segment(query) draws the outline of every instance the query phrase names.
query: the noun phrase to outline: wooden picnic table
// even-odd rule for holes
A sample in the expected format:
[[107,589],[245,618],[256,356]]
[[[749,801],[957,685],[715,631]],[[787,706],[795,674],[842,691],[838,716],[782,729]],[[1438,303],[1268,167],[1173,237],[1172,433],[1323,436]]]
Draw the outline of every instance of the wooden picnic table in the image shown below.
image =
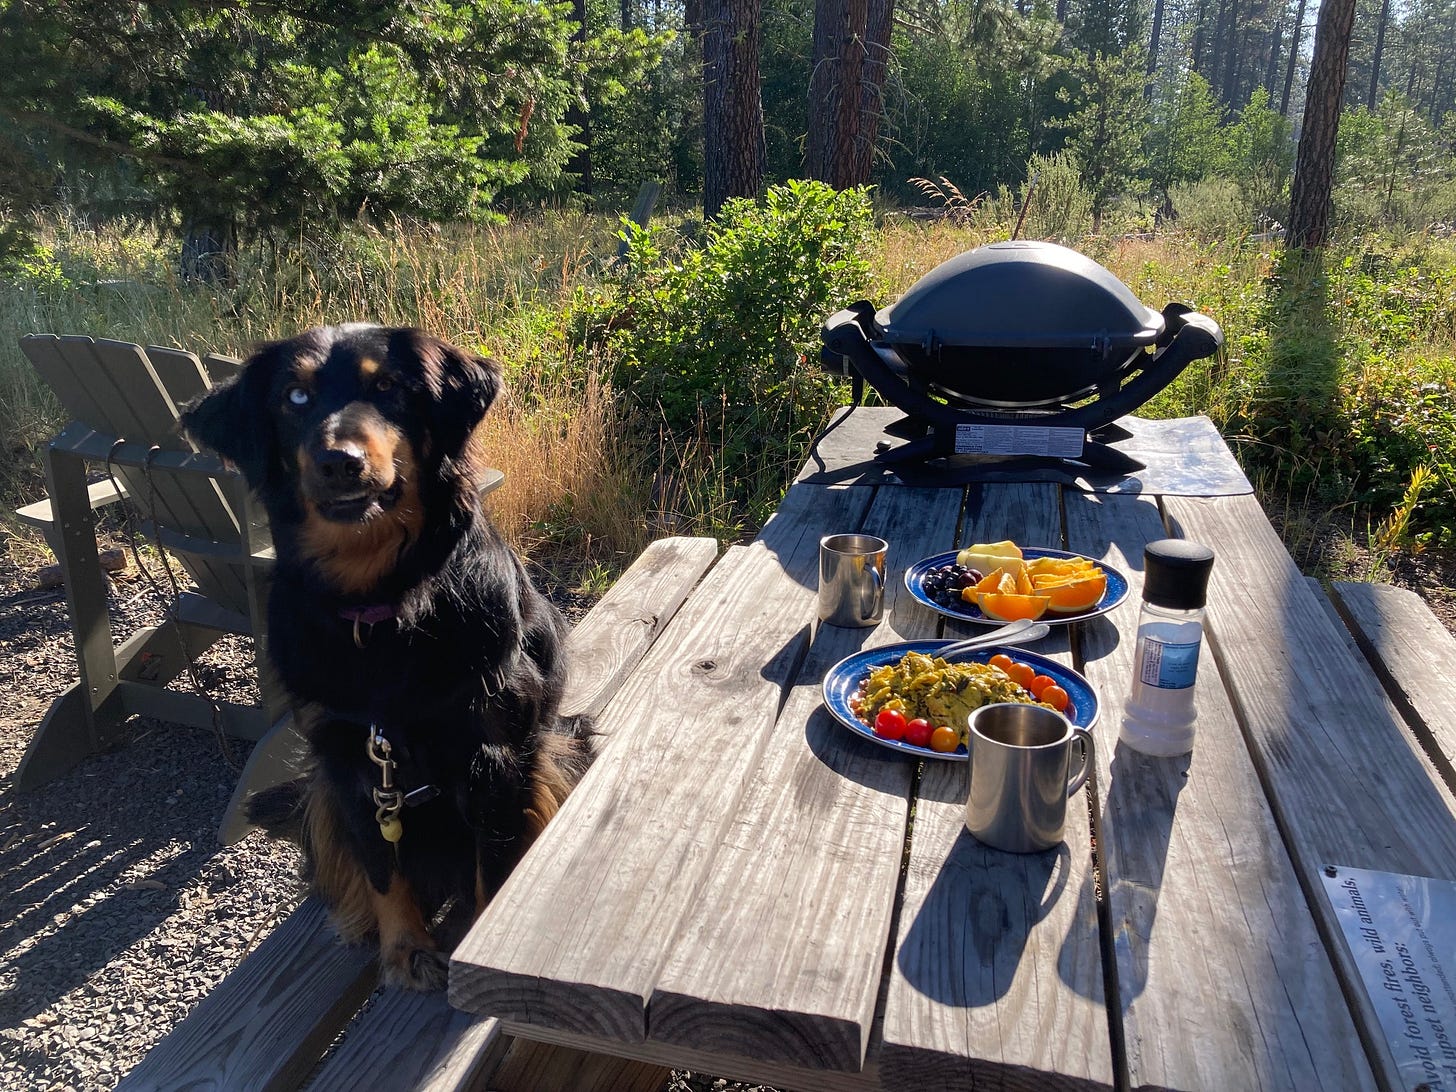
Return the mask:
[[[494,1016],[516,1037],[794,1089],[1110,1087],[1348,1089],[1411,1088],[1388,1048],[1321,880],[1339,866],[1456,881],[1456,801],[1320,592],[1301,575],[1248,490],[1205,496],[1085,486],[1040,473],[903,478],[850,464],[873,451],[889,411],[857,410],[838,426],[752,544],[728,549],[601,713],[604,753],[453,956],[449,999],[459,1009]],[[856,736],[832,718],[819,699],[825,670],[864,646],[983,632],[920,606],[901,581],[908,564],[963,544],[1003,539],[1082,552],[1121,569],[1133,587],[1127,603],[1103,616],[1060,627],[1033,648],[1085,674],[1102,699],[1095,776],[1070,809],[1064,847],[1022,857],[984,848],[963,830],[967,764],[908,758]],[[1117,744],[1119,709],[1131,672],[1144,543],[1170,534],[1202,540],[1217,551],[1197,686],[1198,736],[1191,756],[1151,759]],[[873,630],[815,627],[817,548],[824,533],[875,533],[891,542],[885,620]]]

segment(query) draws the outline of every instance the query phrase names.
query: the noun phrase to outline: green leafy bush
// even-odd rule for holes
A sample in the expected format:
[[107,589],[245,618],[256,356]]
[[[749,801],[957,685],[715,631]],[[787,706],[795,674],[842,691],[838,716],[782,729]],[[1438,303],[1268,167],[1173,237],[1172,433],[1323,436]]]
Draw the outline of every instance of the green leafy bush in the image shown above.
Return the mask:
[[692,239],[662,227],[641,228],[625,221],[627,247],[623,269],[609,279],[604,293],[586,301],[581,310],[587,340],[604,348],[611,361],[613,385],[635,401],[648,420],[660,421],[676,446],[696,438],[719,452],[726,482],[750,482],[770,493],[782,487],[784,469],[841,394],[842,386],[814,368],[824,318],[866,294],[869,271],[867,253],[873,214],[866,190],[836,191],[818,182],[792,181],[769,189],[761,201],[734,199]]
[[1215,242],[1239,239],[1249,233],[1254,222],[1253,208],[1241,187],[1233,179],[1210,177],[1198,181],[1172,184],[1168,197],[1176,213],[1176,226],[1198,239]]
[[987,214],[994,222],[1015,226],[1023,207],[1026,213],[1019,237],[1074,245],[1091,227],[1093,196],[1083,185],[1081,167],[1073,152],[1063,151],[1050,155],[1032,155],[1026,164],[1027,179],[1015,193],[1005,184],[1000,186],[994,202],[988,203]]

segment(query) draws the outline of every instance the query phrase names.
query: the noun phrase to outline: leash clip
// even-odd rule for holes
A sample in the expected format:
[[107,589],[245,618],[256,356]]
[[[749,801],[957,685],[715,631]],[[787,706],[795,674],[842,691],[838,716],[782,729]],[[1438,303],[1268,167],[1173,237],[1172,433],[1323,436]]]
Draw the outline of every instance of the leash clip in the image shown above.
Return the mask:
[[394,786],[395,763],[391,756],[392,746],[375,725],[371,724],[366,745],[367,757],[381,768],[381,786],[372,790],[373,801],[376,805],[375,819],[385,840],[397,844],[402,836],[402,824],[399,818],[405,799],[404,794]]

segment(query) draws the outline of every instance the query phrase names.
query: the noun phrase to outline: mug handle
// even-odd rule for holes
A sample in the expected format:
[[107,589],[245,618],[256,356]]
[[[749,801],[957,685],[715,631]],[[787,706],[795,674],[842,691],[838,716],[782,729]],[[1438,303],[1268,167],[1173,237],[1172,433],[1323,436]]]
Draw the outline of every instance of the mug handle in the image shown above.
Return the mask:
[[1069,777],[1067,788],[1068,797],[1072,796],[1083,786],[1091,772],[1095,759],[1095,751],[1092,733],[1086,727],[1072,725],[1072,738],[1080,744],[1082,759],[1079,770]]
[[870,617],[874,612],[874,607],[882,592],[883,577],[878,566],[872,563],[872,558],[866,557],[864,567],[870,578],[869,582],[862,585],[861,596],[861,616]]

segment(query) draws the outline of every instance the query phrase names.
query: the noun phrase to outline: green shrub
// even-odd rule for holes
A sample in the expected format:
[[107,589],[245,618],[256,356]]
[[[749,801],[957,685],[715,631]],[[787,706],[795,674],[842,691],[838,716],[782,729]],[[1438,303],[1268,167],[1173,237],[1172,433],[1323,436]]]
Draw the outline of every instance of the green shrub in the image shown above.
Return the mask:
[[1004,185],[1000,187],[993,211],[1010,226],[1014,227],[1021,209],[1025,206],[1026,214],[1020,234],[1021,238],[1059,242],[1073,247],[1091,228],[1093,198],[1081,181],[1081,168],[1075,155],[1067,150],[1049,156],[1033,155],[1027,163],[1027,181],[1015,195]]
[[[706,443],[720,454],[725,481],[777,498],[785,469],[842,393],[842,385],[816,370],[820,327],[827,316],[866,294],[869,268],[866,256],[873,214],[866,190],[836,191],[818,182],[792,181],[769,189],[761,201],[734,199],[692,239],[662,227],[640,228],[625,221],[627,246],[624,267],[609,279],[604,292],[586,300],[580,310],[586,340],[604,349],[612,362],[613,384],[666,429],[672,446]],[[756,507],[756,498],[742,494],[737,500]]]
[[1410,517],[1411,527],[1428,536],[1445,538],[1456,525],[1456,362],[1449,349],[1456,335],[1456,272],[1428,256],[1423,260],[1369,253],[1342,258],[1328,270],[1287,254],[1266,281],[1264,306],[1241,340],[1246,363],[1234,380],[1233,411],[1223,425],[1225,433],[1243,440],[1242,452],[1249,468],[1282,485],[1291,495],[1303,493],[1329,504],[1351,503],[1379,514],[1401,506],[1416,468],[1429,465],[1434,477]]
[[1234,180],[1218,177],[1210,177],[1203,180],[1170,186],[1170,200],[1176,212],[1176,226],[1198,239],[1215,242],[1239,239],[1251,232],[1254,221],[1253,207],[1243,189]]

